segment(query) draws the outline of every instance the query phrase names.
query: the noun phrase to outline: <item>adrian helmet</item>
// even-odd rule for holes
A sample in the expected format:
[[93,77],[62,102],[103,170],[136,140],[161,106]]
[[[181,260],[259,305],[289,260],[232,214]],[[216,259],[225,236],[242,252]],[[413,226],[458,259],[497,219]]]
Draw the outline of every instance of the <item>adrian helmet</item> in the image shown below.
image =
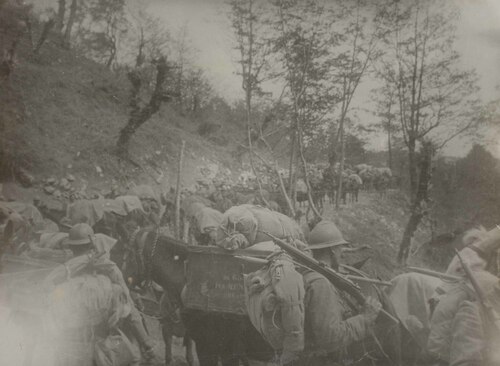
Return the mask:
[[91,237],[95,236],[92,228],[88,224],[84,223],[76,224],[70,229],[67,242],[66,243],[71,246],[76,245],[80,245],[89,244],[91,241]]
[[344,245],[349,243],[343,238],[342,234],[335,224],[331,221],[326,220],[322,220],[315,226],[308,236],[308,249],[313,250],[321,249],[331,247]]

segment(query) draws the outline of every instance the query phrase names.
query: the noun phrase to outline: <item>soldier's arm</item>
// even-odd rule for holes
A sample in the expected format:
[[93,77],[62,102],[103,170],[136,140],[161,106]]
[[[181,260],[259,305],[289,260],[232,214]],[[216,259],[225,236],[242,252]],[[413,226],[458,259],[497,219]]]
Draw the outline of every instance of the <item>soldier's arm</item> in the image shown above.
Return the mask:
[[368,335],[369,322],[364,315],[361,314],[344,320],[342,317],[343,305],[339,294],[330,282],[324,278],[317,278],[311,283],[306,295],[305,303],[306,309],[306,322],[309,321],[309,325],[314,337],[314,347],[329,352],[333,352],[346,347],[364,338]]

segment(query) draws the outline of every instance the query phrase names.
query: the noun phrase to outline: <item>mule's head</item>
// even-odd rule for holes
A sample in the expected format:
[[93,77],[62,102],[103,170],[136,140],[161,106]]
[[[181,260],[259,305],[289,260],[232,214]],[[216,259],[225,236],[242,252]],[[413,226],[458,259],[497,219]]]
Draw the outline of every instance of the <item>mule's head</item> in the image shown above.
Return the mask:
[[186,244],[169,236],[163,235],[159,236],[156,244],[156,248],[153,249],[154,242],[153,241],[155,238],[150,234],[150,242],[152,243],[150,253],[152,253],[151,260],[151,273],[154,280],[164,287],[172,287],[181,290],[184,286],[186,282],[185,273],[185,264],[188,258],[188,249]]
[[158,233],[159,231],[143,229],[136,234],[126,248],[122,269],[123,274],[130,286],[141,285],[144,281],[153,280],[165,288],[170,288],[180,291],[185,283],[184,265],[187,258],[187,248],[183,243],[172,238]]

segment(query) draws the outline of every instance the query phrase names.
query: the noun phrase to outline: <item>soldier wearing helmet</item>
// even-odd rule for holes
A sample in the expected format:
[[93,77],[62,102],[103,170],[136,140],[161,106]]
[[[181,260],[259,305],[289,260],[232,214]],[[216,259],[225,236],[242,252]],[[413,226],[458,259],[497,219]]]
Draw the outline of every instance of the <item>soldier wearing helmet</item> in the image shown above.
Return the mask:
[[[305,350],[300,360],[292,364],[317,366],[324,365],[330,365],[335,362],[340,362],[346,356],[344,352],[356,342],[368,337],[370,330],[373,326],[381,307],[380,303],[373,299],[368,298],[364,311],[356,316],[346,318],[344,303],[340,294],[330,281],[316,272],[308,270],[302,272],[304,282],[305,294],[304,304],[305,308]],[[315,259],[332,268],[338,268],[338,261],[341,248],[348,243],[343,237],[340,231],[333,222],[324,220],[315,226],[308,236],[309,249]]]
[[99,274],[107,276],[112,282],[121,286],[127,296],[131,309],[130,315],[125,319],[144,352],[145,357],[148,359],[154,358],[152,343],[144,327],[141,316],[135,306],[121,272],[114,262],[108,258],[109,248],[100,248],[95,245],[95,237],[93,229],[87,223],[80,223],[71,227],[67,239],[65,243],[73,253],[75,257],[86,255],[97,255],[94,260],[96,263],[105,265],[98,268],[106,268],[105,273],[98,272]]
[[340,256],[342,248],[349,244],[343,237],[341,232],[333,222],[325,220],[319,222],[309,234],[308,239],[308,249],[312,252],[315,259],[327,265],[336,270],[338,270],[339,266]]
[[94,237],[94,232],[92,228],[88,224],[84,223],[80,223],[75,225],[70,229],[66,243],[73,253],[75,257],[88,253],[93,249],[92,241],[90,240]]

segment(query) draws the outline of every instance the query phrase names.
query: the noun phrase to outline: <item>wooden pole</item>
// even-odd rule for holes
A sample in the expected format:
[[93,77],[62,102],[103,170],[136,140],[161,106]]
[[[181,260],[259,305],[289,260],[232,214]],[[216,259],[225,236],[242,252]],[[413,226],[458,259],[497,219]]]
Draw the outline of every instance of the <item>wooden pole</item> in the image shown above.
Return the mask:
[[405,267],[408,271],[427,275],[441,279],[447,281],[458,281],[462,280],[462,278],[458,276],[451,275],[444,273],[438,272],[431,270],[423,268],[415,267]]
[[183,139],[179,156],[177,175],[176,191],[175,208],[175,234],[177,239],[181,239],[180,218],[180,200],[181,182],[182,164],[184,152],[185,145],[185,141]]

